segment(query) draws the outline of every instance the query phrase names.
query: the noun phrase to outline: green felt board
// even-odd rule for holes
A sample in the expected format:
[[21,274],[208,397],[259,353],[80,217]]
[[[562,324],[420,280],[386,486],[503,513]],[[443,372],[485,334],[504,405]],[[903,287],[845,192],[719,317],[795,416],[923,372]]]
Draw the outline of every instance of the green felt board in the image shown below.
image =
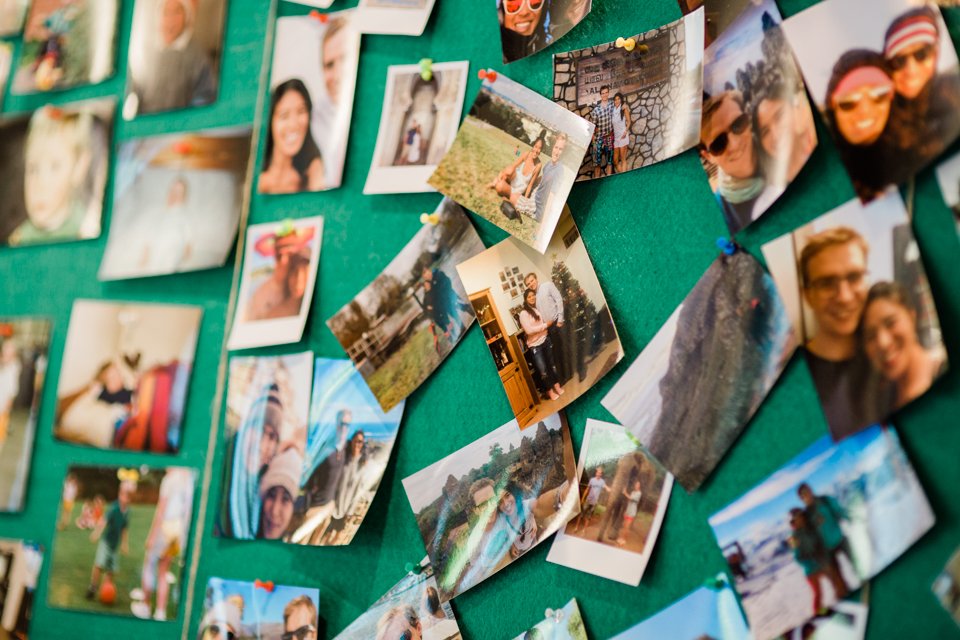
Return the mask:
[[[195,588],[174,622],[160,623],[53,609],[45,602],[50,565],[41,574],[32,630],[34,638],[86,637],[171,638],[196,635],[206,580],[213,576],[319,587],[327,637],[334,636],[401,577],[405,564],[420,559],[424,550],[400,480],[511,419],[511,413],[480,332],[473,329],[436,374],[410,398],[393,459],[365,523],[349,548],[311,548],[216,539],[211,534],[220,496],[220,439],[210,461],[206,457],[211,428],[221,429],[222,404],[217,385],[223,369],[222,343],[233,276],[232,266],[193,274],[111,283],[98,283],[96,275],[106,236],[99,239],[50,247],[0,248],[0,315],[43,314],[54,320],[48,383],[44,393],[26,508],[22,514],[0,516],[0,536],[34,539],[51,548],[62,479],[69,464],[186,464],[203,472],[208,461],[214,471],[205,516],[195,523],[187,556],[188,569],[200,552]],[[796,356],[760,411],[708,482],[695,495],[674,491],[657,546],[640,587],[633,588],[547,563],[547,542],[498,575],[453,601],[466,638],[510,638],[542,619],[544,610],[578,597],[591,638],[606,638],[645,618],[694,589],[725,565],[706,520],[827,431],[804,363]],[[361,193],[375,143],[387,66],[430,57],[438,61],[470,59],[467,104],[479,88],[476,69],[489,66],[548,96],[551,92],[551,50],[504,67],[492,0],[439,0],[423,37],[364,36],[343,187],[330,193],[252,198],[251,223],[318,214],[326,217],[316,294],[302,344],[257,353],[283,353],[306,349],[330,358],[344,355],[323,321],[366,285],[419,228],[419,213],[432,210],[440,198],[434,194],[365,197]],[[56,384],[72,300],[78,297],[202,304],[204,311],[180,454],[159,456],[81,448],[51,438]],[[575,446],[580,446],[586,418],[610,419],[598,401],[674,310],[716,255],[714,240],[727,232],[693,151],[627,175],[575,186],[569,202],[595,264],[626,351],[626,360],[568,410]],[[931,595],[930,584],[960,539],[960,375],[956,367],[926,396],[894,418],[938,518],[934,529],[872,583],[868,638],[958,638],[960,631]],[[116,124],[116,139],[175,130],[247,123],[266,108],[257,98],[266,41],[273,24],[265,0],[232,0],[228,12],[220,98],[214,106]],[[916,227],[951,358],[960,363],[960,247],[951,217],[929,168],[916,180]],[[788,192],[738,240],[758,256],[761,244],[849,200],[854,193],[824,130],[817,125],[822,143]],[[592,14],[552,49],[558,51],[588,46],[659,26],[681,15],[672,0],[595,0]],[[123,93],[123,73],[104,83],[51,96],[55,102]],[[124,70],[133,2],[125,1],[122,10],[118,68]],[[7,97],[6,112],[37,107],[46,97]],[[474,216],[485,244],[501,241],[505,233]],[[782,0],[781,8],[788,16],[812,4],[809,0]],[[956,42],[960,33],[960,12],[946,13]],[[284,5],[280,14],[305,13],[306,9]],[[356,4],[338,0],[335,9]]]

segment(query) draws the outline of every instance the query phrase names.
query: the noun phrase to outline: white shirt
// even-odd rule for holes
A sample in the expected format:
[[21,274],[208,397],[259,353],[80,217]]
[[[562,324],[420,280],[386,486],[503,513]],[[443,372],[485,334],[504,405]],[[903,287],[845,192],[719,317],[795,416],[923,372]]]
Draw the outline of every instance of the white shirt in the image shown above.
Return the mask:
[[536,294],[537,298],[537,309],[545,322],[554,321],[558,323],[562,323],[564,318],[564,310],[562,298],[559,291],[556,286],[552,281],[546,281],[540,282]]

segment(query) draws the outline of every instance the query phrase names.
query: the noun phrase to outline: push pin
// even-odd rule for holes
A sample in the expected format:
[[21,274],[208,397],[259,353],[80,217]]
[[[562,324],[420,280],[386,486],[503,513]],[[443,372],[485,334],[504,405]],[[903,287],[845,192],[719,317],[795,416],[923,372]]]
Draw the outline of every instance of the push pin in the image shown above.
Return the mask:
[[716,245],[725,255],[730,256],[734,254],[738,249],[737,245],[731,240],[725,237],[721,237],[716,240]]
[[714,577],[707,579],[704,584],[705,587],[715,590],[721,590],[728,585],[726,575],[721,573]]
[[185,141],[179,141],[173,145],[173,151],[180,155],[188,155],[192,150],[192,146],[189,142]]
[[420,75],[421,79],[427,82],[432,81],[433,75],[432,66],[433,60],[429,58],[424,58],[419,61]]
[[329,16],[316,10],[311,10],[308,15],[312,18],[318,20],[321,24],[325,24],[329,21]]
[[275,589],[274,581],[262,581],[257,578],[254,582],[254,589],[261,588],[268,592],[268,593],[272,593]]
[[564,612],[563,609],[555,609],[547,608],[545,611],[545,618],[549,620],[553,620],[557,625],[561,622],[564,616]]
[[421,213],[420,220],[421,224],[428,224],[437,225],[440,220],[440,214],[437,212],[427,214],[429,213]]
[[55,106],[51,105],[47,105],[44,110],[45,110],[46,116],[54,120],[62,120],[65,114],[63,110]]
[[411,573],[417,575],[421,574],[423,570],[423,566],[419,563],[405,563],[405,569],[407,573]]
[[634,38],[630,37],[625,39],[622,37],[618,37],[615,42],[615,46],[618,48],[622,48],[629,52],[633,51],[636,46],[636,42]]
[[294,222],[290,217],[286,219],[282,220],[279,224],[276,234],[277,237],[281,237],[289,235],[295,233],[295,229]]
[[492,83],[496,81],[497,76],[497,72],[493,70],[488,70],[482,69],[478,71],[478,77],[482,80],[487,80]]

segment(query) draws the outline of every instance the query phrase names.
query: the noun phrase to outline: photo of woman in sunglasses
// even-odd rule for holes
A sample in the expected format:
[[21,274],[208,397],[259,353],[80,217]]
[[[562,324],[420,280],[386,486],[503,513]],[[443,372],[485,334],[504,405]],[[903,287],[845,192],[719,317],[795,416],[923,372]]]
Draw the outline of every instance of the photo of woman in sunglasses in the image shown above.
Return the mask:
[[526,57],[542,50],[567,33],[590,13],[592,0],[496,0],[499,19],[504,63],[509,63]]
[[784,27],[812,93],[836,142],[858,197],[865,203],[879,196],[891,185],[900,185],[944,151],[960,134],[960,65],[937,6],[928,0],[870,0],[868,8],[865,0],[828,0],[787,20]]

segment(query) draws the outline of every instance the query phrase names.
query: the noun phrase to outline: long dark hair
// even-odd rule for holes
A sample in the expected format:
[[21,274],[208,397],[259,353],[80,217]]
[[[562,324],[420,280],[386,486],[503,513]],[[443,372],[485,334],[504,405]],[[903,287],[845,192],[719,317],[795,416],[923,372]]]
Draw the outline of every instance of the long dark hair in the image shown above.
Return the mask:
[[[520,526],[519,527],[519,532],[524,532],[527,516],[523,502],[524,491],[515,480],[510,479],[507,483],[502,492],[511,494],[514,499],[515,503],[516,512]],[[497,502],[497,511],[500,512],[500,503],[504,497],[502,493]]]
[[500,27],[503,61],[507,63],[520,59],[538,51],[546,46],[547,35],[545,23],[550,10],[550,2],[545,0],[536,29],[530,36],[523,36],[503,26],[504,17],[504,9],[501,2],[499,7],[500,17]]
[[532,293],[535,297],[536,293],[533,289],[524,289],[523,298],[523,309],[533,316],[537,321],[541,320],[541,317],[537,310],[535,306],[529,304],[527,300],[528,295]]
[[[305,102],[308,113],[312,117],[313,107],[312,100],[304,83],[299,78],[292,78],[278,85],[272,93],[268,123],[268,133],[263,160],[263,172],[269,169],[274,145],[272,129],[272,124],[276,111],[277,105],[284,95],[290,91],[295,91],[300,94]],[[313,137],[310,125],[308,123],[307,131],[301,148],[293,158],[292,164],[300,176],[302,188],[306,183],[307,178],[306,172],[312,162],[316,159],[321,158],[321,153]]]
[[358,429],[348,440],[346,449],[347,453],[347,462],[352,461],[354,457],[352,448],[352,444],[355,438],[359,435],[364,437],[364,442],[359,457],[359,465],[362,466],[366,463],[366,439],[364,431],[362,429]]

